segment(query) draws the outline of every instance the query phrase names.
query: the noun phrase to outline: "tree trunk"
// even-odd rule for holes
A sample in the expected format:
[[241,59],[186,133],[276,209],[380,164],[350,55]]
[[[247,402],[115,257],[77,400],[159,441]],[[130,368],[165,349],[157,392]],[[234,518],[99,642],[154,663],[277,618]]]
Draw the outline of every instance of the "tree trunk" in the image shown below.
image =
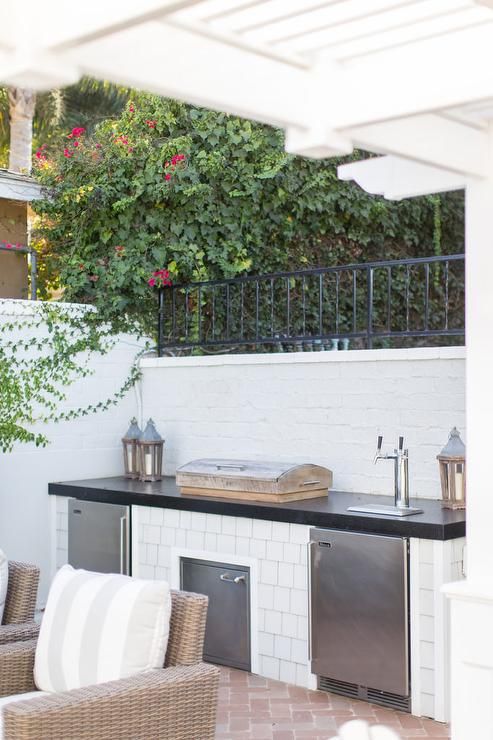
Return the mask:
[[36,100],[36,94],[33,90],[17,88],[8,88],[10,125],[10,141],[9,170],[16,172],[30,174],[32,166],[32,144],[33,122]]

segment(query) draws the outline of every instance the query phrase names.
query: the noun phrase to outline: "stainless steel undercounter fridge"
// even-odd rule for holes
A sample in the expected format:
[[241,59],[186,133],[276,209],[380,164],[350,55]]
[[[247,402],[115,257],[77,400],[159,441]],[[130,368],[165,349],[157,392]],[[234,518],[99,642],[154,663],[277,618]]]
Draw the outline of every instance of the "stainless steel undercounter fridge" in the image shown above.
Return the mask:
[[312,672],[318,676],[319,687],[329,690],[410,711],[408,581],[408,542],[406,538],[357,533],[324,529],[312,529],[310,542],[311,614],[311,644]]
[[68,499],[68,562],[74,567],[104,573],[114,573],[131,574],[130,561],[130,507],[120,505],[86,501],[75,499]]

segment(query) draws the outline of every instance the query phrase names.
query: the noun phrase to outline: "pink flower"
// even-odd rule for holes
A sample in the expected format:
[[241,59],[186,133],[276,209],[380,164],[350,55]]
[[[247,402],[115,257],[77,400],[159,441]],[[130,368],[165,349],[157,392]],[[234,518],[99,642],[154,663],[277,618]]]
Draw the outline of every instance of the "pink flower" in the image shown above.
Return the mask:
[[93,274],[94,275],[89,275],[88,279],[93,282],[95,282],[99,280],[99,277],[97,275]]
[[79,140],[78,142],[77,140],[73,142],[73,146],[77,148],[79,145]]
[[86,130],[84,127],[75,127],[77,128],[73,128],[70,134],[68,134],[67,138],[77,138],[84,134]]
[[131,104],[130,102],[128,110],[129,110],[130,114],[131,113],[135,112],[135,108],[132,102]]
[[148,280],[148,284],[150,287],[154,287],[156,284],[156,280],[155,278],[151,278]]
[[63,152],[65,158],[71,158],[73,155],[72,151],[71,153],[66,147]]
[[152,129],[155,129],[156,127],[156,121],[154,120],[147,119],[146,122],[147,126]]
[[164,179],[167,181],[171,180],[171,174],[167,173],[169,174],[166,174]]
[[98,149],[102,148],[102,145],[100,143],[96,143],[95,147]]
[[124,251],[124,246],[118,245],[114,247],[114,250],[118,253],[120,253]]

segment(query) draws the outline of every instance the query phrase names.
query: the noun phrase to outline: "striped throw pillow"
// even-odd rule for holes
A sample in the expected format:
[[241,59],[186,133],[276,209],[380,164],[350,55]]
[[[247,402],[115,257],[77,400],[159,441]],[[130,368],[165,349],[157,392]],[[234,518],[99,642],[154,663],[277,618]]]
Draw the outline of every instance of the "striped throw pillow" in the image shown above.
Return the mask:
[[40,691],[59,692],[130,676],[140,672],[163,666],[168,641],[171,601],[168,582],[143,580],[121,575],[92,573],[66,565],[57,573],[51,587],[36,649],[34,673],[35,684]]
[[7,593],[8,585],[8,561],[6,556],[2,550],[0,550],[0,625],[2,622],[3,615]]

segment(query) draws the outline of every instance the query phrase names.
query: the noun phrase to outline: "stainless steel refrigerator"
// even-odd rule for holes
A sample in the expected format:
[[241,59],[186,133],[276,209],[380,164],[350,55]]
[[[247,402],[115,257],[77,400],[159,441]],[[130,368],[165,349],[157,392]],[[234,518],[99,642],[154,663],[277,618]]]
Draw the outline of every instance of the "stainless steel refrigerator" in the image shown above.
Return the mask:
[[74,567],[102,573],[112,573],[131,574],[130,543],[130,507],[120,505],[69,499],[68,506],[68,562]]

